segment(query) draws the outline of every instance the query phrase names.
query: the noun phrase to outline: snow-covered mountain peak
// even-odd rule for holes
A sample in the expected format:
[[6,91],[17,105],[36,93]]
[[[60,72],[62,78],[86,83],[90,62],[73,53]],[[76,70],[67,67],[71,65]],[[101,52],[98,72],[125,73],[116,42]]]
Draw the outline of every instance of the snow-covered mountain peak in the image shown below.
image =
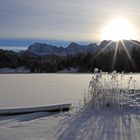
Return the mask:
[[26,52],[34,53],[32,54],[45,55],[49,55],[51,54],[59,56],[74,55],[80,53],[94,53],[100,50],[101,49],[106,47],[106,50],[108,50],[112,49],[116,47],[116,43],[120,49],[123,48],[124,44],[127,48],[133,48],[134,46],[136,47],[140,47],[140,42],[133,40],[124,40],[116,42],[116,41],[107,40],[103,40],[100,44],[100,45],[95,44],[97,43],[91,43],[87,45],[80,45],[74,42],[71,42],[66,48],[62,47],[59,47],[48,44],[42,43],[37,43],[37,42],[32,45],[30,45],[28,49],[27,48]]

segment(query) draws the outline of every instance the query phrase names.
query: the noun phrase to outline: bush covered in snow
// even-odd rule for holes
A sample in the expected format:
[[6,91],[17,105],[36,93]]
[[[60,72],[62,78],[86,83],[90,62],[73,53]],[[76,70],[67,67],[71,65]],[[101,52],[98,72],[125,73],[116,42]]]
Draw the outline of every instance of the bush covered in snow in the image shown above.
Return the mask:
[[134,109],[139,109],[140,103],[140,92],[136,87],[136,82],[130,74],[129,79],[126,79],[125,75],[122,73],[120,74],[115,71],[110,74],[101,72],[99,73],[98,74],[96,69],[96,72],[92,78],[92,79],[89,84],[88,91],[84,96],[84,104],[88,105],[93,108],[94,108],[98,111],[102,106],[112,106],[120,110],[124,110],[122,109],[126,107],[131,107]]

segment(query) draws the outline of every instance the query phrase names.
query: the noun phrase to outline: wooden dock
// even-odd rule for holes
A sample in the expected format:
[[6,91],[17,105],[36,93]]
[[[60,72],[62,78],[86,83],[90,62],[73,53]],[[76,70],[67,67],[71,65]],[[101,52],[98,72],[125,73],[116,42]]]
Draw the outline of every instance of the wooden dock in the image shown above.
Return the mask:
[[23,107],[19,108],[12,108],[0,109],[0,115],[12,115],[25,114],[29,113],[42,112],[58,112],[65,111],[69,111],[71,107],[71,104],[57,104],[55,105],[44,106],[34,107],[29,107],[21,108]]

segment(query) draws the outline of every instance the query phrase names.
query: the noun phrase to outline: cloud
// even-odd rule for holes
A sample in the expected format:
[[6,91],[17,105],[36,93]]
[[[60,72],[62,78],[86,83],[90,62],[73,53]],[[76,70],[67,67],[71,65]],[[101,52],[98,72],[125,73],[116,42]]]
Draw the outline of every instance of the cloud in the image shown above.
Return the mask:
[[122,2],[121,0],[116,1],[112,0],[103,0],[105,1],[91,0],[63,0],[57,1],[59,0],[0,0],[0,38],[36,38],[59,39],[74,39],[78,40],[79,39],[84,40],[99,39],[100,33],[100,29],[106,21],[113,16],[113,13],[118,14],[122,12],[126,13],[128,10],[131,11],[127,16],[131,16],[135,14],[135,18],[139,16],[137,13],[140,12],[137,6],[140,2],[137,0],[134,4],[127,0]]

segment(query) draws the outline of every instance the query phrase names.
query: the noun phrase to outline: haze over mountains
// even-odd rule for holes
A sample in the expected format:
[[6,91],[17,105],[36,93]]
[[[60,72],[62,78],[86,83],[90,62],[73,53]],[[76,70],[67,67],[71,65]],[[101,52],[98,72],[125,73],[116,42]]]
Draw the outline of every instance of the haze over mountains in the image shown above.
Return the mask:
[[[61,56],[74,55],[80,53],[94,53],[102,49],[107,46],[106,50],[110,50],[116,47],[116,42],[114,41],[108,40],[110,41],[106,40],[105,40],[103,41],[98,45],[96,43],[92,43],[87,45],[80,45],[76,43],[73,42],[69,44],[66,48],[62,47],[58,47],[53,45],[42,43],[35,43],[29,46],[27,50],[23,53],[30,53],[38,55],[54,55]],[[134,47],[140,47],[140,42],[133,40],[123,40],[123,42],[128,49],[130,49]],[[118,48],[122,48],[123,46],[122,42],[120,40],[118,43]]]

